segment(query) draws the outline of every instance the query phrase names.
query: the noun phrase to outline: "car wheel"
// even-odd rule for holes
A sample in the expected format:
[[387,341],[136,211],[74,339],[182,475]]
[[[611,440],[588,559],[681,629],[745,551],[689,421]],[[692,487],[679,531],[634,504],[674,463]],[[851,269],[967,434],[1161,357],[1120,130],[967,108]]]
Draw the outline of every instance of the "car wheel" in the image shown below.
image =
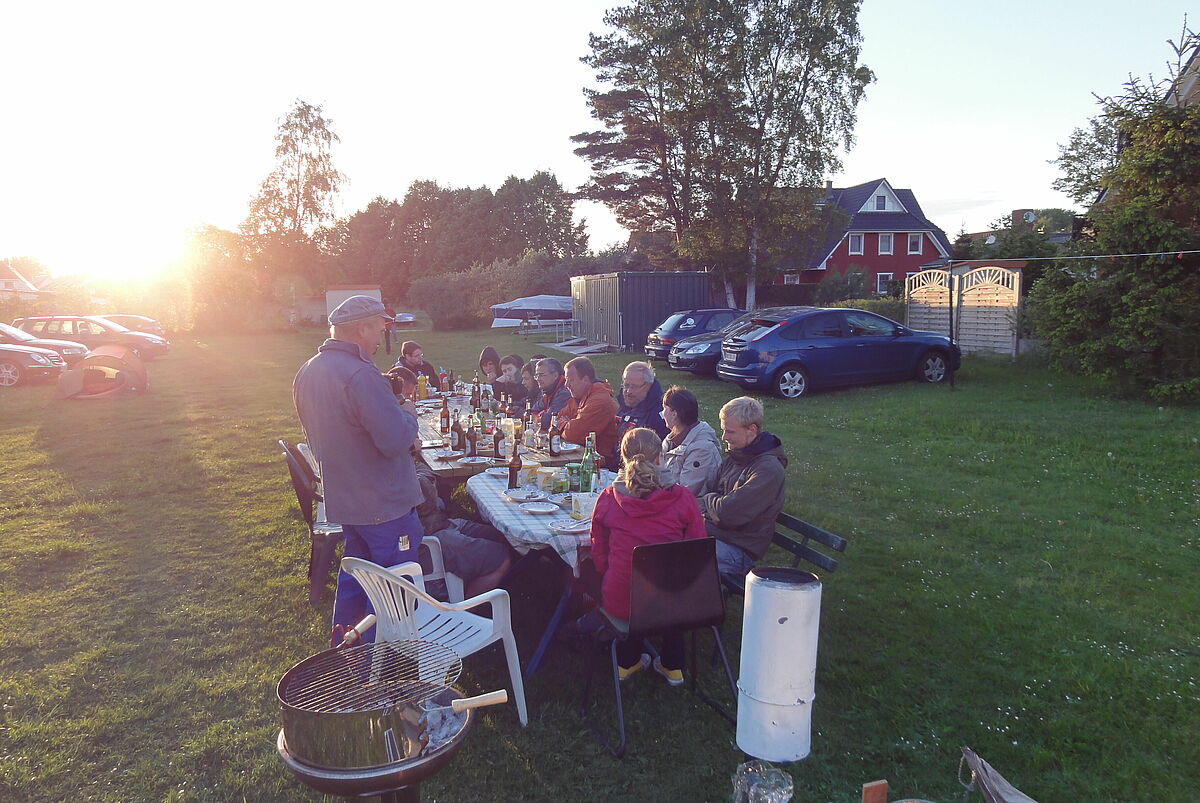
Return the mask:
[[0,363],[0,387],[11,387],[20,383],[21,379],[21,367],[13,362],[5,361]]
[[807,394],[810,386],[808,375],[803,369],[797,366],[788,366],[779,371],[774,377],[773,386],[776,395],[788,399],[798,398]]
[[938,383],[943,381],[948,373],[948,366],[946,356],[942,351],[932,350],[922,355],[917,366],[917,380],[929,383]]

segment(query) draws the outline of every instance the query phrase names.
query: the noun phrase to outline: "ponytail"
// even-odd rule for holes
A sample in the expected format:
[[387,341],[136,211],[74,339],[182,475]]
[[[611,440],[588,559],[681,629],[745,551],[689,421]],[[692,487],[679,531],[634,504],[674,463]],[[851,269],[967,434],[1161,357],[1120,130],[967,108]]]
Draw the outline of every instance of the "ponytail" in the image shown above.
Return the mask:
[[639,498],[647,496],[655,490],[672,485],[664,479],[657,462],[661,449],[661,442],[656,433],[646,428],[636,428],[627,432],[621,441],[620,450],[622,465],[619,476],[631,496]]

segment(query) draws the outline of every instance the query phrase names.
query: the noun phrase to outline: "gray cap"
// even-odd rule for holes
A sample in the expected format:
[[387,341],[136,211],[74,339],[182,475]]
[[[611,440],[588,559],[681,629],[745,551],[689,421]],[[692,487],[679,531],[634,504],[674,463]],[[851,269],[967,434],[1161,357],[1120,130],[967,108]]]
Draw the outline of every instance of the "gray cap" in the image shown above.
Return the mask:
[[394,320],[387,312],[385,307],[381,301],[362,295],[357,295],[346,299],[329,314],[329,323],[333,325],[340,325],[367,319],[378,316],[390,321]]

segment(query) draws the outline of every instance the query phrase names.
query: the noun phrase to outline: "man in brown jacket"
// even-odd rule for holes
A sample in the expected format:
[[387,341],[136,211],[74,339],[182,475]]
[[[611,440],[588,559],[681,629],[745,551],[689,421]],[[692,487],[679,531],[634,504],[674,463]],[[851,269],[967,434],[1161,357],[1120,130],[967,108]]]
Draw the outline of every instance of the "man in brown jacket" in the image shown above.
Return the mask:
[[597,380],[593,363],[587,357],[576,357],[565,365],[565,383],[572,397],[563,410],[560,419],[563,440],[572,443],[583,444],[589,433],[596,432],[596,453],[604,459],[606,467],[612,468],[618,442],[616,413],[619,406],[607,381]]
[[718,469],[716,480],[698,498],[708,534],[716,539],[718,567],[722,574],[740,578],[766,553],[772,541],[776,517],[783,508],[786,460],[780,439],[763,429],[763,409],[761,403],[751,397],[739,397],[728,402],[720,411],[722,438],[729,448]]

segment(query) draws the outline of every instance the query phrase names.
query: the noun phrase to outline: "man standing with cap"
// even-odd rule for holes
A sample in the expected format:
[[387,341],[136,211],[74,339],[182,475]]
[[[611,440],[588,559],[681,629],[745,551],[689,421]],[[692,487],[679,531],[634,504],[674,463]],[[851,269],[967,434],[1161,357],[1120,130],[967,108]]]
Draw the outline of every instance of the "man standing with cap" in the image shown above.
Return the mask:
[[[318,353],[301,367],[293,382],[293,399],[309,446],[320,467],[327,520],[342,525],[345,536],[344,555],[365,558],[385,567],[416,559],[422,528],[415,509],[423,498],[409,451],[417,434],[416,406],[409,400],[400,405],[388,382],[372,360],[390,318],[381,302],[366,296],[352,296],[329,314],[331,337],[318,348]],[[355,625],[369,610],[368,598],[358,582],[339,570],[333,617],[333,627]]]

